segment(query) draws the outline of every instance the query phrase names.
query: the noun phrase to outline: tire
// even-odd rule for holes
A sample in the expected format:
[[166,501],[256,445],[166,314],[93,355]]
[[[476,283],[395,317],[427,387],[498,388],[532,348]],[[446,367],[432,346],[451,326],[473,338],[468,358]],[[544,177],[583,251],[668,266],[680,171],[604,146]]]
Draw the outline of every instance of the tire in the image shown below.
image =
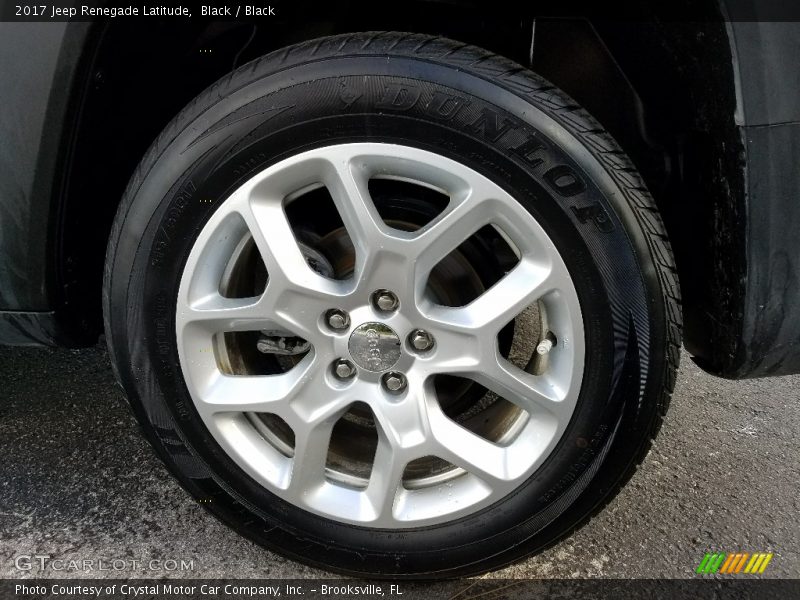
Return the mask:
[[[166,127],[139,165],[122,200],[109,241],[104,284],[105,329],[116,374],[151,445],[184,488],[226,524],[263,546],[310,565],[358,576],[424,579],[473,575],[503,566],[549,546],[584,522],[617,492],[643,459],[661,423],[675,382],[681,331],[680,297],[672,253],[658,212],[639,174],[608,133],[560,90],[519,65],[475,47],[440,38],[396,33],[366,33],[325,38],[286,48],[245,65],[201,94]],[[279,484],[282,466],[312,455],[319,424],[292,439],[279,422],[267,425],[272,442],[252,438],[248,396],[217,395],[240,411],[207,417],[193,365],[207,364],[228,374],[212,376],[224,386],[243,373],[261,375],[261,358],[248,357],[259,333],[217,334],[214,347],[194,346],[186,331],[212,331],[191,324],[182,303],[200,285],[217,291],[220,280],[205,281],[203,273],[222,271],[210,248],[228,243],[221,216],[255,177],[305,177],[306,168],[328,168],[342,150],[402,171],[409,163],[422,172],[429,157],[434,180],[451,167],[493,187],[502,225],[475,234],[458,256],[482,294],[503,289],[503,281],[521,281],[506,259],[537,268],[537,252],[547,254],[553,272],[565,268],[559,291],[534,305],[576,338],[517,325],[502,328],[494,355],[503,365],[516,334],[530,337],[551,363],[535,356],[528,369],[543,381],[563,383],[564,408],[547,408],[540,418],[521,392],[518,404],[482,394],[496,381],[476,368],[453,396],[473,406],[489,397],[515,415],[523,433],[542,426],[551,438],[538,460],[520,465],[516,445],[534,443],[507,430],[488,441],[498,447],[507,473],[498,474],[465,446],[449,453],[436,428],[445,427],[457,437],[467,430],[443,419],[443,388],[424,387],[411,373],[434,373],[440,351],[454,360],[479,352],[472,343],[457,344],[445,328],[433,350],[416,350],[402,327],[379,348],[374,365],[342,351],[356,372],[352,389],[373,389],[375,393],[349,396],[369,405],[374,423],[346,423],[393,453],[389,472],[401,463],[391,412],[427,394],[439,404],[412,404],[438,425],[409,425],[409,430],[428,432],[446,456],[423,460],[424,473],[393,490],[383,521],[348,501],[361,493],[356,483],[312,483],[339,495],[301,508]],[[361,344],[354,336],[363,314],[381,315],[383,297],[363,297],[341,321],[317,310],[306,320],[269,313],[270,322],[293,323],[285,329],[313,345],[313,353],[286,357],[265,353],[267,377],[281,360],[307,366],[329,390],[352,385],[320,362],[334,356],[315,344]],[[400,222],[435,204],[421,188],[411,193],[394,178],[372,200]],[[439,501],[402,513],[398,498],[429,498],[438,484],[463,491],[465,505],[482,492],[486,498],[459,510]],[[331,264],[301,244],[297,246],[315,273],[302,275],[337,290],[346,285]],[[350,234],[349,217],[341,217],[354,248],[356,271],[367,268],[358,256],[387,256]],[[408,364],[408,383],[395,398],[387,387],[386,370]],[[267,264],[260,243],[278,256],[277,237],[253,232],[244,216],[245,228]],[[389,308],[387,323],[399,323],[415,296],[398,294],[400,308]],[[313,220],[327,199],[318,196],[319,207],[294,216],[320,227],[335,217]],[[503,258],[496,231],[508,229],[513,256]],[[344,446],[348,474],[364,451]],[[269,456],[275,471],[261,479],[255,463]],[[248,366],[220,366],[220,353],[232,353]],[[268,267],[267,290],[283,295],[280,280]],[[442,277],[445,294],[462,289],[455,278]],[[392,367],[388,352],[397,346],[403,357]],[[442,485],[432,474],[438,467],[451,479]],[[225,445],[232,427],[244,436]],[[276,455],[280,440],[295,448]],[[290,339],[276,334],[268,338],[278,344]],[[351,319],[342,331],[326,331]],[[445,306],[457,310],[458,298]],[[286,282],[298,275],[286,270]]]

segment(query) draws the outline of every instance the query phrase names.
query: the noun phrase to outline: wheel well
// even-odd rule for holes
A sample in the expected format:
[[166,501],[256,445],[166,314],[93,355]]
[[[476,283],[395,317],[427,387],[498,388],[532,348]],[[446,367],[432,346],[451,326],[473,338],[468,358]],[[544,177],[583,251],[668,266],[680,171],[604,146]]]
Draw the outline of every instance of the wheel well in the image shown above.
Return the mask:
[[[733,117],[736,108],[728,37],[722,23],[635,23],[509,16],[488,20],[467,5],[454,20],[451,5],[437,2],[417,2],[387,18],[379,11],[360,11],[360,17],[266,27],[242,22],[163,21],[146,27],[125,21],[97,24],[83,60],[85,76],[72,92],[81,98],[60,205],[57,263],[61,313],[82,322],[88,344],[102,331],[101,294],[103,259],[112,221],[127,182],[150,144],[175,115],[207,86],[250,59],[297,42],[348,31],[399,30],[437,34],[480,46],[528,66],[557,85],[593,114],[617,139],[643,175],[664,216],[677,258],[686,304],[699,307],[710,294],[704,273],[713,272],[711,260],[715,235],[729,193],[741,193],[739,143]],[[688,310],[686,316],[689,338],[704,336],[702,319],[692,319]],[[424,4],[425,20],[414,8]],[[711,71],[701,65],[716,64]]]

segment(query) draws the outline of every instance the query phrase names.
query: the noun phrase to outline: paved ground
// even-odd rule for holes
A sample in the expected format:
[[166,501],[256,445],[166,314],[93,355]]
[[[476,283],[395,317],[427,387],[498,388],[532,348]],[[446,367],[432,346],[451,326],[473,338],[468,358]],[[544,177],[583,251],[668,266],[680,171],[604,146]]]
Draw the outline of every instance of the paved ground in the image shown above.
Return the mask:
[[[194,570],[174,575],[190,577],[311,577],[325,574],[271,554],[238,537],[209,515],[175,484],[141,439],[113,381],[104,350],[98,348],[81,351],[29,349],[0,349],[0,577],[82,575],[78,573],[18,571],[13,558],[25,554],[46,554],[65,561],[91,559],[138,561],[181,559],[193,562]],[[672,408],[654,450],[624,491],[596,519],[556,548],[496,574],[513,577],[690,577],[706,550],[776,552],[766,576],[800,578],[800,376],[730,383],[709,377],[684,359]],[[126,569],[115,576],[165,575]]]

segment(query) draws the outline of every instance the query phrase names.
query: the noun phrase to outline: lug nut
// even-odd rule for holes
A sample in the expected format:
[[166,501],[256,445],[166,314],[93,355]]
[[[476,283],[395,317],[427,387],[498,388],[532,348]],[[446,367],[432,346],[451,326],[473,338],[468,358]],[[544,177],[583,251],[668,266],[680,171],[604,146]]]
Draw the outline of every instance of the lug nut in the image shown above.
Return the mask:
[[420,329],[418,329],[411,332],[409,336],[409,341],[412,347],[416,350],[422,352],[429,350],[434,346],[434,340],[430,333]]
[[385,312],[395,311],[399,304],[397,296],[389,290],[378,290],[373,293],[372,300],[375,307],[379,310]]
[[349,361],[345,359],[339,359],[334,363],[333,368],[334,372],[337,378],[344,380],[351,378],[355,374],[356,370],[354,365]]
[[402,373],[394,372],[390,372],[383,375],[382,382],[385,389],[391,393],[395,394],[399,394],[403,392],[407,386],[407,381],[405,377]]
[[346,329],[349,325],[350,321],[349,316],[346,312],[340,309],[332,309],[326,312],[326,319],[328,324],[332,329],[337,330]]

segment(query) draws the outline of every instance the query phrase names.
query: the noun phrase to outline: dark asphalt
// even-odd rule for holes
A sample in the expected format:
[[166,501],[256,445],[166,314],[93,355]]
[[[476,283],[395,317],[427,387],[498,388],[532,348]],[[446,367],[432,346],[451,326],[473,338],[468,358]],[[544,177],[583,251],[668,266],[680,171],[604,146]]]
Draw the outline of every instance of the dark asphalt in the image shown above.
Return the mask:
[[[149,560],[190,560],[194,569],[170,574],[177,577],[311,577],[325,574],[269,553],[236,535],[209,515],[174,482],[140,436],[116,386],[103,348],[80,351],[0,348],[0,577],[47,576],[87,576],[80,571],[20,571],[13,562],[20,555],[43,554],[63,560],[139,561],[140,567],[92,574],[122,577],[167,575],[145,568]],[[512,577],[695,577],[694,570],[706,551],[770,551],[776,553],[764,576],[800,578],[800,376],[732,382],[706,376],[685,357],[671,409],[653,451],[622,493],[596,518],[571,537],[549,551],[494,575]]]

